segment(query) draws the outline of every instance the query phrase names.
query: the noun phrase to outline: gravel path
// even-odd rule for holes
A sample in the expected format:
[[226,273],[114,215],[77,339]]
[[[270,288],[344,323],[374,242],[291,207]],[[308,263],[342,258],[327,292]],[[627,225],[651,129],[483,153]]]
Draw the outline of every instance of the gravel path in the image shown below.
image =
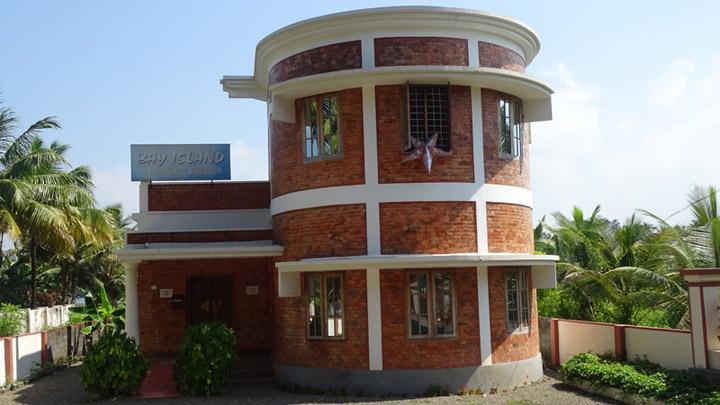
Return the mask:
[[[511,405],[554,404],[570,405],[597,404],[619,404],[615,402],[583,393],[550,377],[546,377],[544,380],[530,386],[487,396],[451,396],[430,398],[390,399],[321,396],[290,393],[279,389],[274,384],[238,386],[233,389],[230,395],[224,397],[202,398],[181,397],[172,399],[134,400],[130,399],[115,400],[106,402],[91,402],[95,404],[130,404],[147,403],[151,405],[178,404],[201,404],[205,403],[226,404],[242,403],[263,404],[311,404],[315,403],[332,404],[348,403],[361,404],[369,404],[376,403],[404,405],[417,404],[439,405],[450,404],[504,404]],[[0,405],[13,404],[45,404],[86,403],[90,402],[79,383],[79,366],[60,371],[14,391],[10,391],[0,395]]]

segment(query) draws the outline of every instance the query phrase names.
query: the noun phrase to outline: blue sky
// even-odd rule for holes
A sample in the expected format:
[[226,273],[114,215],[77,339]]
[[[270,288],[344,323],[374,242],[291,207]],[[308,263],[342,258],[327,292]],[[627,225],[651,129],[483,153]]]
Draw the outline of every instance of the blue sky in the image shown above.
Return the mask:
[[[233,146],[233,180],[265,178],[266,174],[266,128],[264,103],[247,100],[229,100],[218,83],[223,74],[252,74],[255,44],[267,34],[292,22],[329,13],[367,7],[412,4],[441,4],[421,1],[406,2],[352,1],[335,2],[145,1],[103,2],[90,1],[3,1],[0,5],[0,98],[20,115],[24,125],[47,115],[57,115],[65,128],[45,135],[71,145],[71,163],[91,165],[96,177],[98,201],[105,204],[121,200],[131,212],[137,210],[137,185],[129,182],[129,143],[231,142]],[[557,91],[554,99],[555,121],[534,125],[531,158],[536,218],[555,210],[568,211],[574,203],[588,210],[600,203],[606,216],[624,218],[640,206],[665,216],[685,205],[685,194],[693,184],[720,184],[720,172],[715,157],[720,149],[720,50],[714,30],[720,10],[718,2],[648,2],[512,1],[447,1],[440,5],[480,9],[517,18],[530,25],[540,35],[542,50],[527,72],[550,83]]]

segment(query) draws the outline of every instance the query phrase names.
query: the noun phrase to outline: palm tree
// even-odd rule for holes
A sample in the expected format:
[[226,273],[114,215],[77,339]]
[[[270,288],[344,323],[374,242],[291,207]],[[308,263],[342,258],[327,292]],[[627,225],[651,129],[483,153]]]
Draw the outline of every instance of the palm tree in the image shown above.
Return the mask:
[[718,212],[717,189],[711,185],[706,188],[695,186],[688,195],[692,216],[691,226],[692,230],[688,236],[688,241],[691,247],[695,249],[702,261],[713,267],[720,267],[720,219]]
[[92,193],[93,186],[89,170],[85,167],[71,168],[65,156],[69,146],[54,142],[47,147],[39,136],[39,131],[61,127],[53,117],[48,117],[30,126],[28,130],[14,138],[10,133],[17,121],[11,109],[5,108],[0,112],[0,198],[0,223],[3,233],[9,233],[20,247],[26,249],[30,259],[31,277],[31,290],[30,307],[36,307],[37,281],[37,253],[39,248],[47,249],[58,255],[66,255],[71,253],[77,241],[101,241],[108,242],[113,238],[112,219],[108,213],[94,208],[95,203]]

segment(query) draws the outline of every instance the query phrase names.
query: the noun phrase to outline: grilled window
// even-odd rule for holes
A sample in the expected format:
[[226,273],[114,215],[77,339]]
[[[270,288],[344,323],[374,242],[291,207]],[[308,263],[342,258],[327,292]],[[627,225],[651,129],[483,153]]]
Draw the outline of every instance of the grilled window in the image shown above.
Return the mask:
[[412,147],[411,138],[427,141],[434,135],[439,134],[436,146],[445,151],[449,151],[451,147],[449,111],[449,86],[408,85],[407,90],[407,135],[402,143],[405,151]]
[[307,276],[308,298],[308,336],[312,338],[342,338],[344,334],[343,286],[342,276],[338,274],[318,274]]
[[514,270],[505,272],[506,292],[506,311],[507,329],[508,333],[527,332],[530,326],[530,321],[529,294],[527,278],[527,270]]
[[499,134],[500,156],[506,158],[513,158],[520,157],[522,153],[523,126],[524,128],[522,108],[520,103],[505,98],[501,98],[498,103],[499,119]]
[[337,157],[342,153],[342,143],[339,118],[338,105],[338,96],[335,94],[311,97],[304,100],[303,150],[304,154],[304,160],[309,161]]
[[449,337],[455,335],[456,325],[455,318],[454,285],[451,271],[424,271],[409,273],[408,278],[409,313],[408,317],[409,336],[414,337]]

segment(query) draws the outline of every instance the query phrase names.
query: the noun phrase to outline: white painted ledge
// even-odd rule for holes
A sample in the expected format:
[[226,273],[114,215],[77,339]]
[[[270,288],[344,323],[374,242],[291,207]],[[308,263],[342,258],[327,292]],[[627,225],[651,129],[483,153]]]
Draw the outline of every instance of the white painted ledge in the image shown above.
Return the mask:
[[131,218],[138,224],[137,233],[160,232],[188,232],[211,231],[252,230],[263,230],[272,229],[272,223],[269,209],[241,209],[239,210],[209,210],[187,211],[153,211],[134,213]]
[[272,241],[224,242],[198,243],[152,243],[133,245],[127,245],[116,252],[121,262],[133,262],[153,260],[176,260],[230,258],[265,257],[281,256],[284,250],[282,246],[274,245]]

